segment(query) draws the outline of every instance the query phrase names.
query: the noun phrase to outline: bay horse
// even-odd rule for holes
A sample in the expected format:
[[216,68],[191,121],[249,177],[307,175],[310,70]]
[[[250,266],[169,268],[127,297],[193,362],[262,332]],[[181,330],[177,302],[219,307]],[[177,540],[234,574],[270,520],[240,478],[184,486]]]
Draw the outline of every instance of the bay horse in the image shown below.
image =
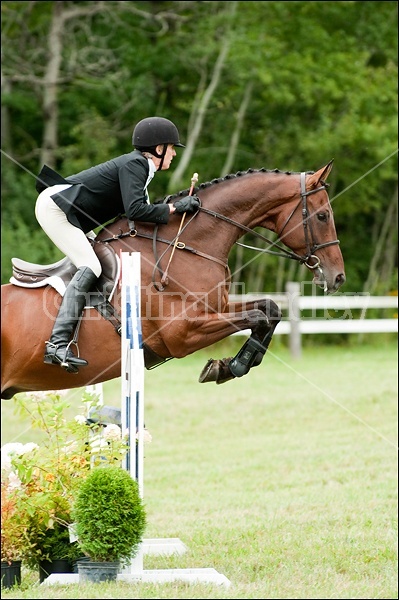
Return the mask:
[[[276,327],[281,319],[279,307],[270,299],[229,303],[230,274],[227,258],[232,247],[247,231],[272,245],[271,253],[297,260],[313,272],[313,282],[329,294],[336,292],[345,281],[344,265],[327,190],[326,180],[333,166],[331,161],[315,172],[283,172],[279,170],[249,169],[201,184],[194,189],[202,205],[195,214],[172,216],[167,225],[140,224],[136,227],[122,215],[101,229],[94,243],[111,248],[117,256],[121,251],[141,253],[141,311],[143,342],[147,352],[146,369],[172,358],[181,358],[214,344],[236,332],[249,329],[252,333],[235,357],[208,361],[199,377],[201,383],[213,381],[219,384],[247,374],[251,368],[261,363]],[[29,289],[12,284],[2,285],[2,399],[9,399],[19,392],[70,389],[107,381],[121,376],[121,340],[108,320],[88,305],[80,322],[78,343],[81,354],[90,363],[74,374],[43,362],[44,343],[49,338],[61,299],[60,295],[51,285]],[[259,226],[277,234],[278,240],[273,242],[253,230]],[[112,300],[116,315],[120,314],[120,290],[116,285]],[[162,200],[166,202],[187,194],[185,190]]]

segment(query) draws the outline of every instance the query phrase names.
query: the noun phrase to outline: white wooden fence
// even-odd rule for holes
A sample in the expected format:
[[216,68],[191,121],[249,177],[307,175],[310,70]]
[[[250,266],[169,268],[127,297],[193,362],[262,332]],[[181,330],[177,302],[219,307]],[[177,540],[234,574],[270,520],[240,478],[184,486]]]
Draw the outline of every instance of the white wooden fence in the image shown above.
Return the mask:
[[[240,301],[261,299],[266,297],[275,301],[283,313],[283,317],[276,329],[275,334],[288,334],[290,338],[290,349],[293,356],[297,359],[301,354],[301,335],[305,334],[368,333],[398,332],[398,296],[373,296],[363,293],[355,294],[345,293],[327,296],[302,296],[300,292],[300,284],[295,282],[288,282],[285,293],[281,294],[257,293],[241,295],[229,295],[230,301]],[[393,309],[395,312],[393,316],[385,318],[368,318],[367,311],[371,309]],[[250,335],[250,330],[245,330],[232,335]],[[304,315],[302,311],[311,311],[311,314]],[[336,311],[340,311],[340,315],[335,315]]]

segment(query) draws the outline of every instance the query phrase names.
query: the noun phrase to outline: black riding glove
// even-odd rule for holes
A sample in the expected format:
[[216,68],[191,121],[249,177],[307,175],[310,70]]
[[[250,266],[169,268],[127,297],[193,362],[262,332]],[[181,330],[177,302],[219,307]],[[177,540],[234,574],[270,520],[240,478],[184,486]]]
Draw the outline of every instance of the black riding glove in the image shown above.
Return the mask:
[[187,196],[177,200],[174,204],[177,213],[194,212],[200,207],[200,199],[196,196]]

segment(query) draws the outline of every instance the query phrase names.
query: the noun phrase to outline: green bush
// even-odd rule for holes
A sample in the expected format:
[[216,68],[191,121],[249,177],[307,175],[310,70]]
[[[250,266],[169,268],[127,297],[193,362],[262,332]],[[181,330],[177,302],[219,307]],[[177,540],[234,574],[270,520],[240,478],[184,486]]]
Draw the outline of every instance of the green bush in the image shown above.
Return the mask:
[[30,568],[35,568],[43,561],[68,560],[71,564],[83,555],[77,542],[70,542],[69,530],[65,525],[55,522],[52,528],[37,528],[34,517],[30,523],[26,532],[27,538],[30,542],[25,546],[22,558],[25,564]]
[[73,513],[79,545],[83,553],[93,561],[100,562],[128,561],[136,555],[141,542],[146,523],[146,516],[145,509],[140,496],[137,482],[131,477],[129,473],[120,467],[107,466],[94,468],[80,486],[73,509]]

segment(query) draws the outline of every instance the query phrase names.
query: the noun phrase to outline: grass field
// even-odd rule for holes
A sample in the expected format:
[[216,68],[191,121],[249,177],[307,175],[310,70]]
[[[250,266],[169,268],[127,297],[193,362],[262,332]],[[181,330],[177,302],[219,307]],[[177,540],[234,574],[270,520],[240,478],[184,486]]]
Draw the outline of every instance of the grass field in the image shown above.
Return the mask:
[[[232,355],[243,341],[235,340],[236,347],[221,345],[179,361],[173,361],[145,374],[145,422],[153,441],[145,446],[144,498],[147,512],[146,538],[178,537],[188,546],[188,552],[180,556],[144,556],[144,569],[199,568],[212,567],[231,581],[230,587],[179,582],[166,584],[118,583],[100,585],[39,586],[37,573],[25,570],[21,588],[2,592],[3,598],[246,598],[315,599],[398,598],[397,575],[397,344],[390,338],[382,344],[304,348],[302,359],[294,361],[282,343],[273,344],[261,366],[242,378],[221,385],[196,383],[206,359]],[[2,444],[12,441],[37,441],[26,423],[14,419],[12,401],[2,401]],[[104,384],[105,404],[120,406],[120,382],[116,380]],[[74,412],[80,404],[79,392],[70,393]]]

